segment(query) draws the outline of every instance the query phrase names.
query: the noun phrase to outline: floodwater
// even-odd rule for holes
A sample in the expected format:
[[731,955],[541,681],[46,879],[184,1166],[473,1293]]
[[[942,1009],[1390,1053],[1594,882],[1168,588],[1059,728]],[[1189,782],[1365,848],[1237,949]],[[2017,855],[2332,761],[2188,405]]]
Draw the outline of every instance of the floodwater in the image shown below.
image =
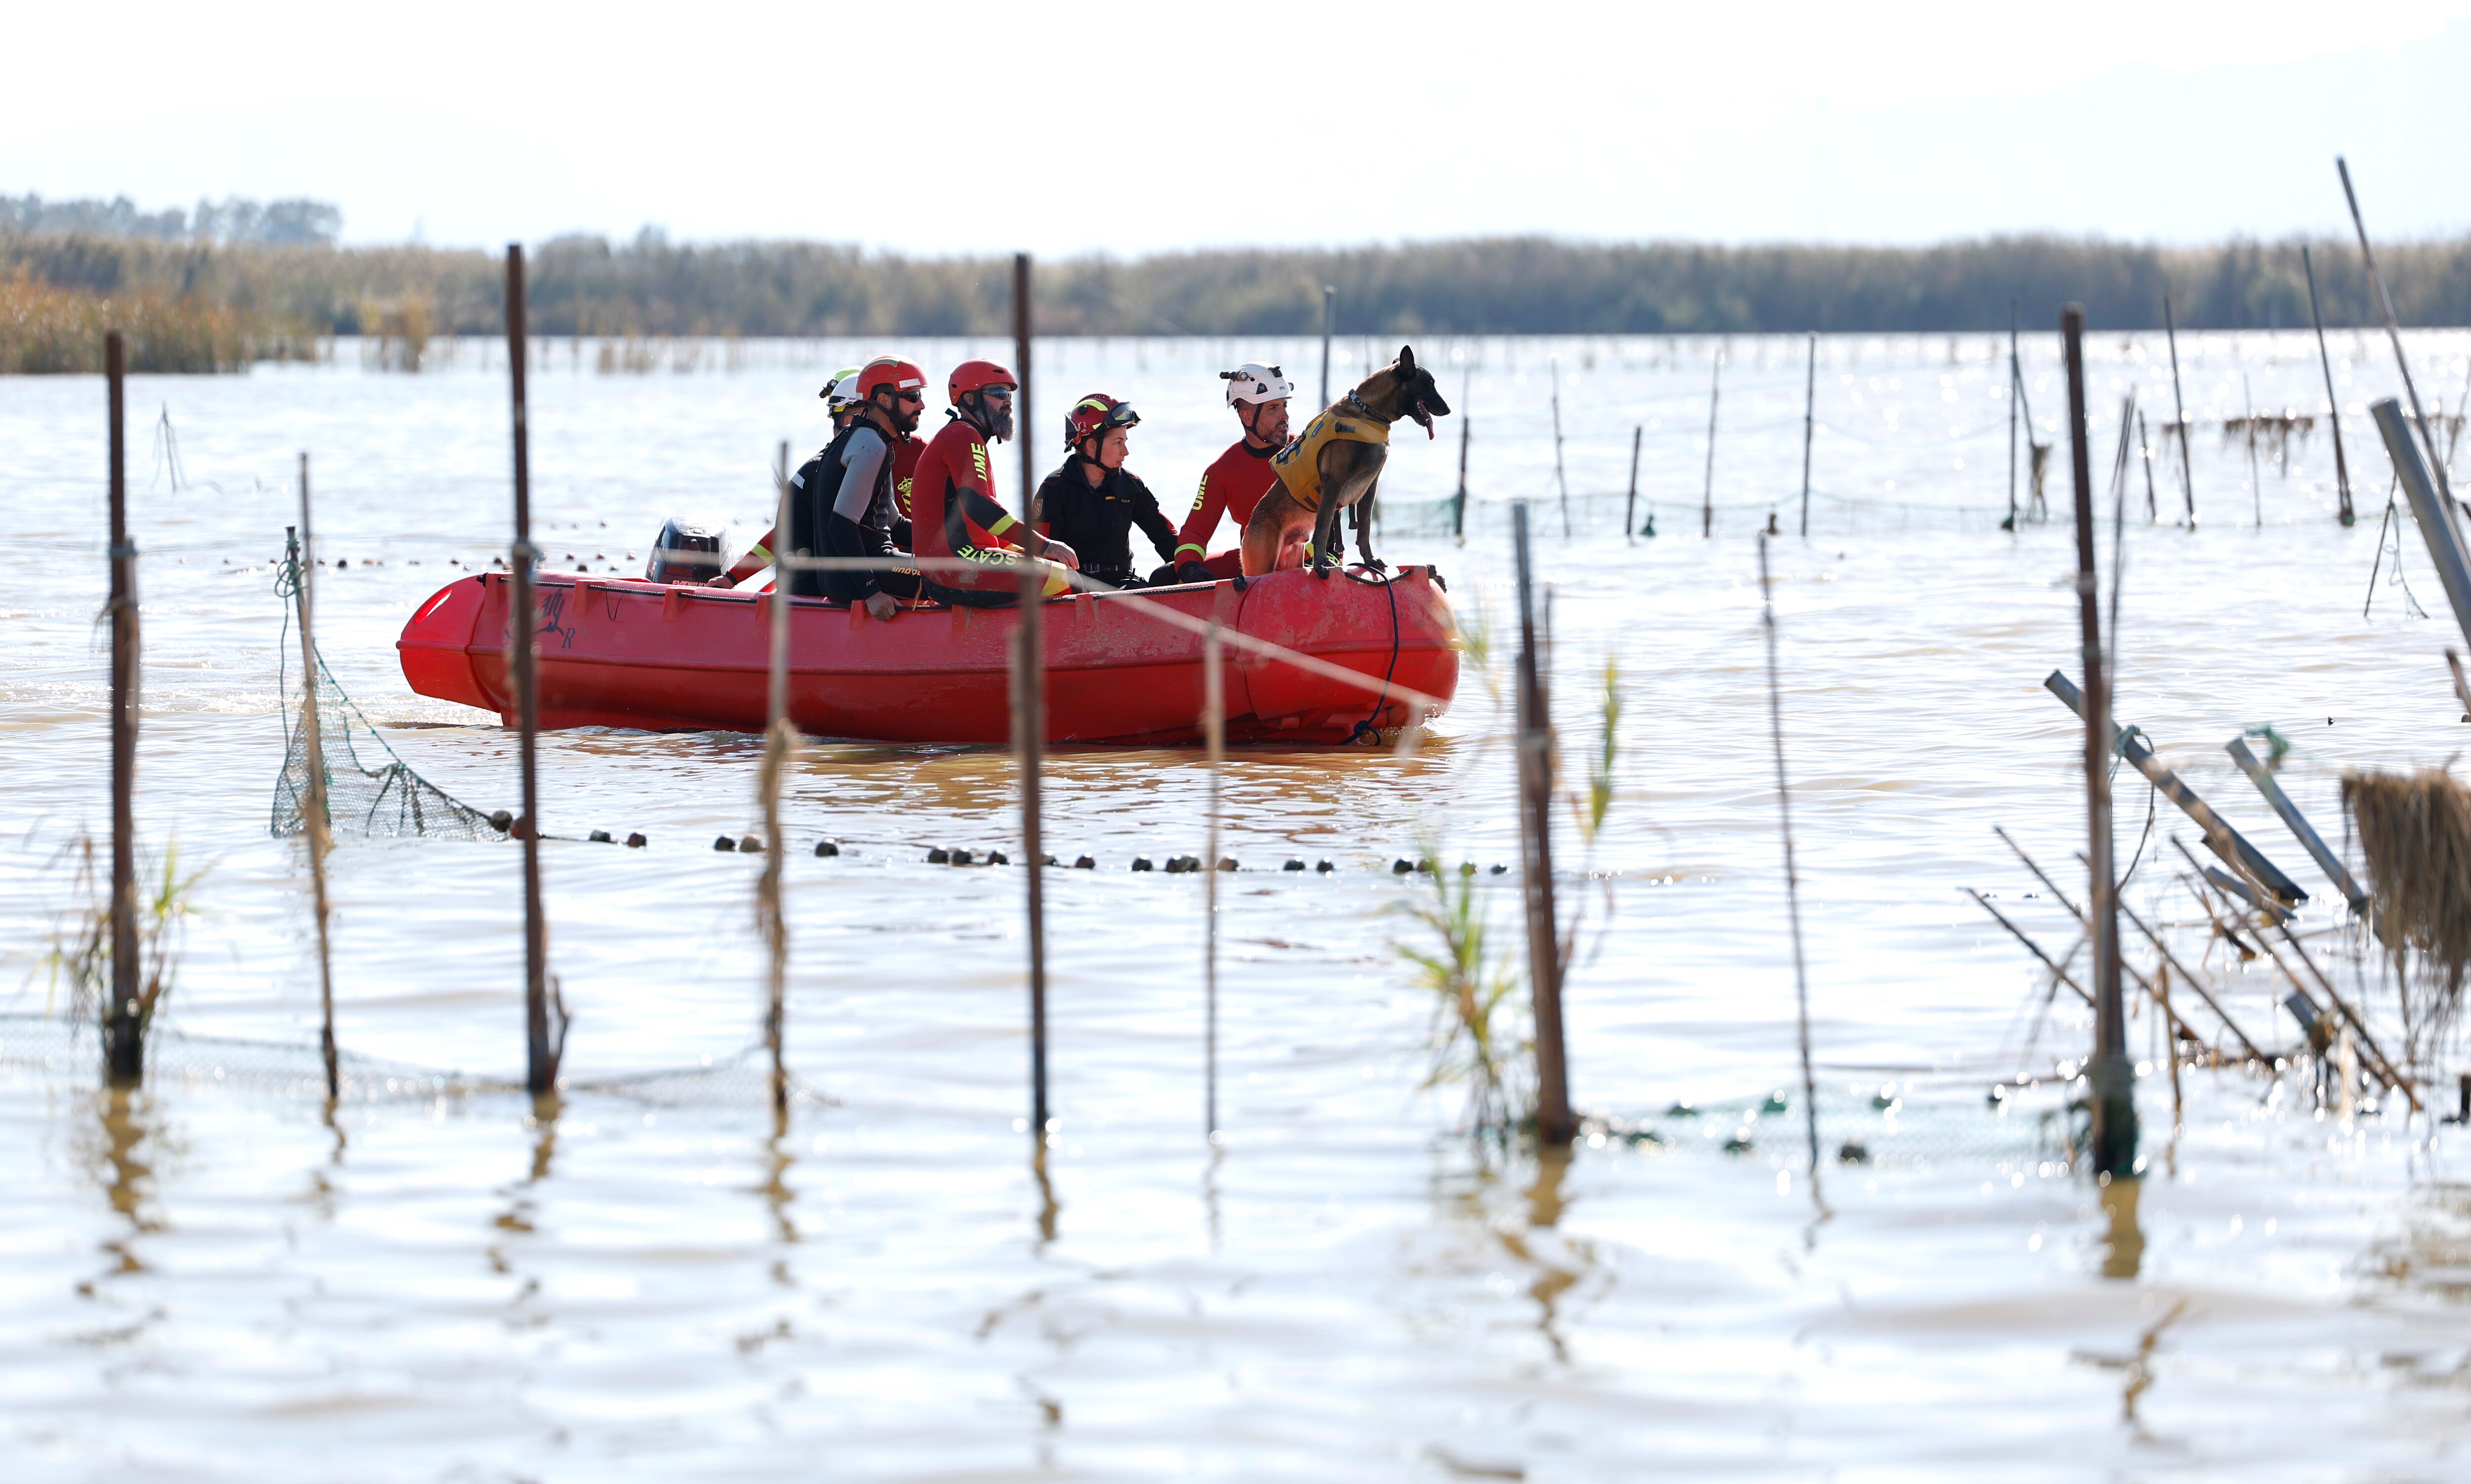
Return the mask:
[[[1236,751],[1225,772],[1216,1148],[1205,1139],[1202,881],[1127,867],[1202,848],[1208,779],[1194,752],[1088,749],[1049,760],[1047,848],[1099,866],[1047,876],[1053,1136],[1032,1158],[1020,871],[927,865],[928,846],[1018,848],[1004,752],[815,742],[788,786],[789,1054],[803,1095],[777,1128],[743,1055],[761,1025],[752,860],[710,846],[757,823],[752,739],[585,731],[542,740],[545,828],[647,833],[647,850],[553,840],[544,851],[553,968],[574,1015],[566,1098],[543,1109],[490,1086],[522,1067],[518,854],[506,844],[341,841],[333,859],[338,1038],[360,1071],[331,1119],[312,1087],[317,999],[304,850],[267,832],[284,738],[273,571],[306,449],[318,500],[320,645],[337,676],[403,759],[483,811],[514,802],[513,744],[491,718],[408,694],[390,642],[419,599],[504,545],[508,506],[503,347],[468,342],[412,376],[335,364],[130,384],[131,487],[147,644],[138,818],[150,851],[202,870],[153,1084],[129,1097],[96,1091],[91,1033],[62,1030],[43,957],[79,891],[63,853],[106,823],[103,387],[94,378],[0,382],[0,484],[12,527],[0,714],[12,818],[0,871],[0,1449],[10,1479],[2167,1477],[2461,1478],[2471,1466],[2471,1196],[2448,1129],[2288,1077],[2189,1071],[2179,1136],[2152,1010],[2135,1012],[2148,1176],[2108,1197],[2063,1168],[2055,1090],[2090,1030],[1959,887],[1980,887],[2056,954],[2069,925],[1991,833],[2000,824],[2077,890],[2082,732],[2039,682],[2077,647],[2061,439],[2047,523],[2000,531],[2008,498],[2004,340],[1933,337],[1820,342],[1810,536],[1799,537],[1805,372],[1801,339],[1420,342],[1472,422],[1465,544],[1436,515],[1457,480],[1459,418],[1393,443],[1382,555],[1439,564],[1465,622],[1511,631],[1502,501],[1534,499],[1568,777],[1587,779],[1609,659],[1622,697],[1611,810],[1592,843],[1563,824],[1564,903],[1586,913],[1567,1005],[1573,1095],[1611,1133],[1552,1163],[1461,1136],[1462,1088],[1427,1086],[1432,1007],[1396,946],[1423,946],[1395,858],[1516,861],[1506,714],[1475,667],[1420,751]],[[2182,530],[2176,460],[2130,469],[2118,711],[2304,885],[2320,881],[2221,751],[2246,726],[2275,727],[2293,796],[2339,842],[2341,767],[2444,764],[2464,746],[2440,651],[2458,641],[2414,531],[2364,618],[2389,468],[2361,406],[2394,386],[2384,345],[2344,330],[2333,345],[2362,522],[2338,527],[2327,430],[2257,457],[2201,428],[2190,450],[2199,527]],[[822,379],[870,345],[632,346],[650,370],[602,372],[597,347],[548,346],[532,382],[535,502],[553,567],[631,570],[671,511],[761,528],[775,440],[817,443]],[[1040,447],[1071,393],[1103,388],[1142,409],[1132,460],[1173,511],[1232,429],[1213,371],[1258,356],[1314,387],[1319,345],[1125,341],[1039,346]],[[1753,537],[1771,509],[1827,1213],[1809,1190]],[[2311,340],[2189,334],[2177,347],[2191,418],[2322,408]],[[2171,373],[2159,336],[2089,343],[2104,509],[2122,393],[2167,418]],[[2177,943],[2251,1036],[2296,1044],[2272,974],[2187,930]],[[2151,918],[2201,921],[2177,876],[2164,804],[2129,896]],[[2045,441],[2066,402],[2052,336],[2026,342],[2027,388]],[[2424,398],[2457,397],[2471,339],[2414,337]],[[2338,930],[2311,944],[2391,1023],[2391,996]],[[1516,873],[1476,877],[1504,954],[1518,944]],[[2120,788],[2121,852],[2137,850],[2149,798]],[[917,343],[931,373],[992,344]],[[1622,534],[1635,427],[1641,524]],[[1341,341],[1334,379],[1352,381],[1374,346]],[[1708,475],[1708,380],[1727,356]],[[1554,470],[1557,376],[1570,536]],[[2302,929],[2338,928],[2321,891]]]

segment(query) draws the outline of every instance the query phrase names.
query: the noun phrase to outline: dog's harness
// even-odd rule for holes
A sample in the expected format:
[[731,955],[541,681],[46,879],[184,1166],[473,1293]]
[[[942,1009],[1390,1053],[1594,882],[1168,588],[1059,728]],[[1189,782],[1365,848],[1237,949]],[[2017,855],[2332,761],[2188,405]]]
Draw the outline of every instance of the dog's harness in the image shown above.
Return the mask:
[[[1319,466],[1320,452],[1330,443],[1344,441],[1387,446],[1391,424],[1375,416],[1357,395],[1351,391],[1344,400],[1316,415],[1303,433],[1273,457],[1272,463],[1291,498],[1304,508],[1317,513],[1323,493]],[[1341,409],[1353,405],[1354,415],[1342,414]]]

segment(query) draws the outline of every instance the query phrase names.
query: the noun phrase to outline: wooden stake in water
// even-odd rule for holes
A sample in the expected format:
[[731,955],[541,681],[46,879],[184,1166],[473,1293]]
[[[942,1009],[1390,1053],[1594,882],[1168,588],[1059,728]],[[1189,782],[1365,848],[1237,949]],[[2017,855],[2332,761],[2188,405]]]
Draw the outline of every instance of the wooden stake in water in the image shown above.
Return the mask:
[[122,334],[111,330],[105,339],[107,401],[111,652],[110,738],[112,806],[112,848],[109,920],[112,947],[112,999],[105,1016],[106,1077],[114,1086],[134,1087],[143,1076],[143,1036],[138,902],[135,884],[133,801],[140,646],[134,547],[128,530],[125,453],[125,351]]
[[1458,468],[1458,486],[1453,500],[1452,531],[1454,538],[1463,543],[1465,515],[1468,498],[1467,473],[1471,426],[1467,411],[1469,391],[1471,382],[1471,368],[1463,371],[1463,394],[1459,409],[1462,436]]
[[1710,409],[1703,496],[1703,538],[1712,536],[1712,472],[1716,439],[1717,418],[1723,353],[1719,349],[1711,360],[1711,387]]
[[[788,671],[792,594],[787,564],[776,555],[773,591],[764,599],[771,605],[766,742],[759,780],[766,857],[758,890],[759,921],[768,951],[767,1004],[765,1025],[770,1063],[769,1090],[776,1121],[787,1117],[788,1077],[786,1067],[786,992],[788,934],[784,896],[786,849],[779,804],[786,772],[799,742],[788,706]],[[791,516],[787,470],[788,442],[780,444],[779,475],[776,480],[775,551],[786,550]]]
[[1334,324],[1336,288],[1326,284],[1323,289],[1323,317],[1320,393],[1316,411],[1330,407],[1331,340]]
[[2090,1070],[2093,1158],[2095,1173],[2118,1179],[2133,1175],[2137,1137],[2132,1070],[2127,1059],[2108,774],[2111,736],[2107,669],[2102,639],[2096,559],[2096,535],[2083,376],[2082,306],[2069,304],[2060,318],[2068,380],[2083,682],[2084,744],[2089,835],[2089,930],[2094,953],[2095,1045]]
[[2429,452],[2436,491],[2448,510],[2459,507],[2452,494],[2446,463],[2436,443],[2436,430],[2424,414],[2399,335],[2399,325],[2389,292],[2373,254],[2344,158],[2337,156],[2338,170],[2370,278],[2376,290],[2396,362],[2412,408],[2412,418]]
[[2313,324],[2319,350],[2320,365],[2325,384],[2338,483],[2339,506],[2338,521],[2346,529],[2355,523],[2356,517],[2340,421],[2340,398],[2330,370],[2330,358],[2326,349],[2318,290],[2309,250],[2303,244],[2302,258],[2309,291]]
[[1815,390],[1816,331],[1809,333],[1806,378],[1805,429],[1802,470],[1800,528],[1799,534],[1807,537],[1811,477],[1812,446],[1815,428]]
[[1558,386],[1558,358],[1550,363],[1552,393],[1551,400],[1556,459],[1556,475],[1565,540],[1569,539],[1572,533],[1564,459],[1564,441]]
[[2257,432],[2248,375],[2244,371],[2242,376],[2247,446],[2251,466],[2251,487],[2254,506],[2254,528],[2262,530],[2261,492],[2261,476],[2256,446]]
[[2179,369],[2176,349],[2176,324],[2171,298],[2166,294],[2164,300],[2166,333],[2175,394],[2175,425],[2181,455],[2186,519],[2189,529],[2194,530],[2196,525],[2193,496],[2193,482],[2189,451],[2190,432],[2184,409]]
[[[1021,468],[1019,518],[1026,525],[1030,523],[1032,502],[1037,488],[1035,441],[1031,434],[1031,364],[1034,324],[1030,254],[1023,252],[1015,254],[1013,272],[1015,360],[1015,426]],[[1035,550],[1035,540],[1024,543]]]
[[1768,554],[1768,537],[1762,533],[1757,542],[1766,640],[1773,741],[1797,994],[1799,1044],[1803,1083],[1808,1146],[1808,1171],[1814,1201],[1821,1201],[1819,1142],[1816,1125],[1816,1088],[1811,1048],[1805,956],[1799,911],[1798,880],[1790,813],[1790,795],[1782,732],[1778,671],[1778,642],[1773,603]]
[[558,1055],[550,1022],[547,966],[547,932],[539,872],[539,817],[536,763],[538,716],[537,676],[537,619],[532,576],[537,554],[530,540],[527,390],[528,342],[523,251],[520,244],[509,244],[506,261],[506,312],[511,383],[514,522],[508,647],[519,711],[522,863],[526,923],[526,982],[527,1088],[536,1097],[554,1092]]
[[[1043,893],[1042,758],[1045,728],[1043,626],[1045,563],[1024,559],[1021,568],[1018,622],[1011,637],[1013,724],[1020,783],[1023,842],[1026,876],[1026,909],[1032,1067],[1032,1135],[1041,1150],[1050,1127],[1047,1095]],[[1014,319],[1017,361],[1016,427],[1023,441],[1023,519],[1027,527],[1028,506],[1035,487],[1027,432],[1030,389],[1029,355],[1033,332],[1029,256],[1016,254],[1014,279]],[[1034,551],[1038,541],[1032,529],[1024,543]]]
[[1542,1145],[1566,1145],[1576,1134],[1568,1089],[1561,991],[1562,961],[1552,877],[1551,831],[1553,761],[1548,689],[1537,639],[1527,504],[1520,502],[1512,509],[1521,645],[1517,668],[1517,747],[1524,892],[1538,1079],[1537,1137]]
[[2017,518],[2016,482],[2017,478],[2016,449],[2018,396],[2019,390],[2017,300],[2012,296],[2012,320],[2009,392],[2010,412],[2009,423],[2009,486],[2008,499],[2009,510],[2005,528],[2013,530]]
[[2150,441],[2150,434],[2145,416],[2140,407],[2136,412],[2137,439],[2143,466],[2149,511],[2149,524],[2158,523],[2158,512],[2153,472],[2153,453]]
[[330,820],[318,694],[318,658],[313,636],[315,556],[308,454],[299,454],[300,537],[295,559],[295,587],[304,685],[301,729],[309,786],[302,807],[311,866],[320,983],[321,1050],[329,1103],[340,1098],[339,1059],[335,1035],[326,862],[330,845]]
[[1624,524],[1626,540],[1636,539],[1636,506],[1643,427],[1635,425],[1634,439],[1626,499]]
[[1204,641],[1204,725],[1209,773],[1205,898],[1206,1098],[1205,1134],[1213,1145],[1219,1139],[1219,1126],[1216,1095],[1218,1012],[1216,959],[1217,929],[1217,891],[1215,883],[1219,869],[1219,828],[1225,725],[1222,653],[1217,625],[1213,624]]

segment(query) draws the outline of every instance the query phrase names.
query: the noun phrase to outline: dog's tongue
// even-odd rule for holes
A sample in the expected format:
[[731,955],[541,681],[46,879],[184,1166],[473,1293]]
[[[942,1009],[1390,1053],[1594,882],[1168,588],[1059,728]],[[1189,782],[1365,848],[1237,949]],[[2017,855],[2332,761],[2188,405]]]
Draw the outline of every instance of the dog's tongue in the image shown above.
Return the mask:
[[1428,440],[1433,440],[1436,436],[1435,430],[1425,404],[1420,400],[1417,404],[1418,420],[1426,429]]

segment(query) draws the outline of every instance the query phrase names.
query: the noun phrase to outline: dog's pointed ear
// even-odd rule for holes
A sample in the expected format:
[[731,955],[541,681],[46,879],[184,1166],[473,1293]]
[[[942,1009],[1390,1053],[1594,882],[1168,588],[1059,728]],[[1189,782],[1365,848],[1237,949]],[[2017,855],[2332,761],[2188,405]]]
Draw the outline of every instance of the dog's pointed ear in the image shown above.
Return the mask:
[[1397,370],[1403,376],[1412,375],[1416,369],[1415,357],[1411,346],[1402,345],[1396,362]]

